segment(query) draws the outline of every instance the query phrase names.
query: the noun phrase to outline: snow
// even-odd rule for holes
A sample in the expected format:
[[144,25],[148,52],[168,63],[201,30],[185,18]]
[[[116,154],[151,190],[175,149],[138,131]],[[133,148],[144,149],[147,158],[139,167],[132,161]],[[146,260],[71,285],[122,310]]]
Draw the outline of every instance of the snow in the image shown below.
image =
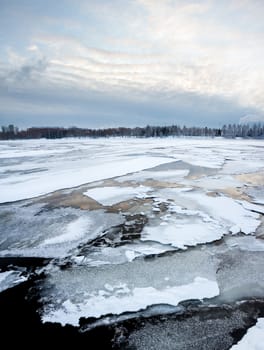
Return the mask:
[[[186,300],[191,297],[200,299],[209,297],[219,294],[215,276],[217,260],[206,252],[192,250],[188,254],[176,253],[170,256],[162,256],[157,259],[135,259],[130,262],[97,266],[72,266],[71,268],[62,270],[54,268],[49,270],[40,292],[44,302],[44,307],[42,311],[42,320],[49,321],[76,324],[81,316],[87,317],[91,316],[100,317],[109,313],[113,314],[138,310],[152,304],[169,303],[176,305],[181,300]],[[70,300],[71,308],[76,310],[69,314],[65,307]]]
[[[29,198],[45,194],[59,189],[68,188],[91,182],[123,175],[133,172],[153,167],[164,163],[168,163],[175,160],[172,156],[170,157],[156,154],[154,155],[146,155],[145,148],[141,149],[135,142],[135,139],[125,144],[128,146],[124,148],[122,140],[110,140],[104,139],[99,141],[87,139],[80,141],[76,139],[72,140],[37,140],[40,142],[25,141],[0,143],[0,154],[2,161],[0,176],[0,191],[1,195],[0,202],[7,202]],[[11,149],[7,149],[6,145],[12,145]],[[22,147],[22,152],[15,147]],[[141,150],[136,154],[133,152]]]
[[133,198],[144,198],[146,195],[151,189],[151,188],[143,186],[140,186],[136,187],[104,187],[94,188],[87,191],[82,194],[89,196],[104,205],[111,205]]
[[210,242],[221,238],[223,234],[222,227],[215,221],[206,214],[198,210],[189,210],[180,206],[170,205],[169,208],[169,214],[161,217],[160,225],[156,225],[156,220],[154,220],[154,226],[148,225],[144,228],[141,240],[144,241],[150,241],[148,240],[159,242],[163,244],[168,244],[181,249],[185,249],[189,246],[193,246],[201,243]]
[[139,257],[143,257],[152,255],[156,255],[170,251],[174,249],[172,246],[161,244],[155,242],[145,241],[147,242],[128,243],[120,246],[114,247],[100,247],[100,249],[90,247],[89,251],[87,255],[77,256],[71,256],[72,261],[76,264],[81,265],[87,265],[95,267],[97,266],[111,264],[120,264],[124,263],[128,261],[130,262]]
[[[224,229],[224,233],[228,233],[228,231],[232,231],[232,233],[237,233],[241,231],[246,234],[250,234],[254,233],[259,225],[260,225],[259,214],[253,212],[244,208],[239,202],[229,197],[223,195],[215,197],[208,196],[207,194],[199,191],[190,191],[178,193],[178,200],[187,201],[190,206],[201,211],[205,213],[220,225]],[[167,195],[166,190],[163,194]],[[174,189],[173,188],[171,192],[172,194]]]
[[11,271],[0,272],[0,292],[13,287],[16,285],[21,283],[27,280],[27,278],[26,277],[21,275],[21,272],[10,270]]
[[[211,281],[205,278],[196,277],[193,282],[185,285],[171,287],[167,286],[161,290],[151,287],[129,289],[126,284],[112,285],[106,285],[105,290],[100,290],[95,294],[90,294],[86,300],[77,304],[72,303],[70,300],[66,300],[62,305],[60,309],[52,311],[41,318],[45,322],[58,322],[64,325],[68,323],[78,326],[80,317],[98,317],[110,314],[118,315],[124,312],[134,312],[145,308],[150,305],[159,304],[169,304],[175,306],[182,300],[193,299],[199,299],[210,298],[218,295],[219,291],[216,281]],[[109,294],[114,291],[114,295]]]
[[106,213],[102,210],[86,211],[70,208],[58,208],[46,210],[45,203],[41,204],[27,203],[27,205],[20,203],[15,203],[11,205],[2,205],[0,215],[1,215],[0,226],[0,256],[13,256],[50,257],[63,257],[68,255],[71,250],[75,248],[82,242],[88,242],[101,235],[105,229],[123,223],[124,219],[120,214]]
[[256,212],[257,213],[263,214],[264,216],[264,206],[259,205],[250,203],[246,201],[240,201],[240,202],[245,209]]
[[[149,241],[149,240],[171,245],[180,249],[185,249],[189,246],[194,246],[198,244],[210,242],[220,239],[225,234],[231,233],[235,234],[241,231],[246,234],[254,233],[260,224],[259,215],[251,210],[255,209],[262,210],[260,206],[253,205],[243,201],[236,201],[231,198],[223,196],[219,197],[210,197],[203,193],[195,191],[187,191],[180,189],[171,189],[158,191],[164,199],[157,197],[156,199],[157,203],[167,202],[168,194],[179,202],[183,202],[187,200],[188,206],[194,209],[187,209],[178,205],[169,205],[169,215],[161,216],[159,222],[155,218],[144,228],[141,241]],[[174,193],[176,197],[171,196]]]
[[[44,309],[39,310],[43,320],[78,325],[80,317],[122,317],[126,318],[126,312],[137,312],[153,304],[157,309],[159,303],[176,306],[181,300],[210,298],[218,295],[217,301],[235,301],[248,297],[263,297],[263,286],[264,242],[253,235],[262,232],[263,196],[262,176],[264,167],[264,153],[255,151],[264,141],[209,139],[117,139],[84,139],[9,141],[0,143],[0,256],[30,256],[55,258],[56,264],[51,263],[45,268],[45,278],[40,283],[38,293]],[[25,278],[17,272],[0,273],[0,288],[9,288]],[[97,210],[94,200],[108,207],[129,199],[129,205]],[[70,189],[40,198],[33,197],[65,188]],[[252,202],[243,200],[246,194],[252,196]],[[61,263],[70,262],[64,269],[57,268]],[[129,235],[135,224],[136,236]],[[222,238],[218,244],[205,244]],[[25,198],[32,198],[19,202],[15,201]],[[137,218],[130,221],[133,214]],[[105,239],[98,239],[105,235]]]
[[[0,191],[1,195],[0,202],[8,202],[42,195],[59,189],[68,188],[96,181],[125,175],[180,160],[194,166],[203,167],[218,170],[223,167],[222,174],[242,173],[248,171],[259,171],[264,168],[262,155],[256,152],[255,146],[259,145],[262,141],[228,140],[218,139],[210,140],[196,139],[179,139],[175,138],[153,139],[122,139],[73,139],[6,141],[0,142]],[[162,171],[155,176],[166,179],[181,179],[186,173],[187,167],[184,171],[166,173]],[[231,159],[226,161],[227,154]],[[150,172],[150,176],[156,175]]]
[[264,318],[258,318],[256,325],[248,329],[248,330],[246,334],[236,345],[232,346],[231,350],[261,350],[263,349],[264,339]]
[[202,223],[198,224],[192,223],[186,224],[174,224],[166,226],[158,227],[150,227],[146,228],[144,232],[144,236],[141,240],[151,240],[159,242],[163,244],[170,244],[174,247],[185,249],[189,246],[194,246],[201,243],[211,242],[221,238],[222,236],[221,232],[214,231],[213,226],[211,229],[207,227]]

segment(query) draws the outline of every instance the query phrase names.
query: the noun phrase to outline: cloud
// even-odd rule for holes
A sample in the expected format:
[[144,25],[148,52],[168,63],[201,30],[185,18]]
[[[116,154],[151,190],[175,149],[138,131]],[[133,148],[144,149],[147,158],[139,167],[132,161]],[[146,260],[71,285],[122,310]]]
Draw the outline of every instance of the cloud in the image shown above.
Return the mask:
[[37,45],[32,45],[28,46],[27,50],[30,51],[35,52],[39,51],[39,49]]
[[[48,64],[45,58],[43,58],[35,61],[26,63],[17,68],[16,69],[7,71],[5,76],[3,78],[7,85],[12,88],[13,87],[20,84],[21,82],[29,84],[33,83],[39,76],[39,74],[43,73],[46,69],[48,65]],[[33,85],[31,85],[31,88],[33,88]]]
[[264,123],[264,115],[259,115],[249,114],[247,115],[246,115],[240,118],[239,122],[240,124],[255,123]]
[[34,91],[27,89],[3,93],[0,102],[2,112],[0,116],[0,125],[11,121],[21,127],[28,127],[34,125],[60,125],[65,126],[74,125],[94,128],[112,126],[133,126],[177,124],[190,126],[197,125],[221,126],[226,123],[235,123],[243,113],[243,109],[229,100],[189,93],[175,93],[170,99],[162,98],[158,95],[147,95],[140,98],[135,92],[120,97],[119,93],[114,91],[102,93],[91,89],[75,89],[65,86],[60,89],[50,85],[48,89],[39,87]]
[[[125,105],[137,114],[149,120],[149,115],[168,115],[168,120],[174,111],[180,112],[184,121],[184,107],[186,112],[186,119],[190,119],[190,105],[197,104],[193,111],[193,120],[198,121],[194,110],[204,111],[198,116],[214,123],[217,117],[221,119],[221,111],[226,119],[228,105],[230,109],[230,120],[251,113],[264,114],[264,67],[263,60],[264,52],[263,37],[264,25],[260,13],[264,8],[261,1],[193,0],[145,0],[125,1],[121,0],[90,2],[79,0],[75,2],[63,0],[53,10],[32,0],[22,1],[27,4],[24,10],[20,2],[14,0],[10,6],[6,3],[5,15],[12,21],[11,31],[6,31],[1,49],[0,76],[8,88],[12,98],[8,111],[11,116],[12,108],[17,111],[16,103],[24,110],[37,112],[38,105],[42,116],[43,106],[50,103],[44,96],[48,96],[55,109],[49,109],[49,114],[59,115],[68,114],[61,106],[61,100],[68,105],[68,110],[81,114],[92,105],[94,114],[99,118],[104,115],[123,115],[124,120],[128,121],[122,101],[126,101]],[[77,92],[81,96],[88,96],[89,105],[85,103],[85,97],[80,100],[75,96]],[[112,106],[112,112],[107,112],[107,106]],[[27,97],[21,103],[21,96]],[[77,108],[77,100],[82,105]],[[142,106],[142,114],[139,110],[138,106]],[[22,95],[11,94],[17,91]],[[2,16],[0,12],[0,30]],[[90,97],[96,95],[95,101]],[[1,105],[0,112],[5,110]],[[221,107],[220,100],[225,107]]]

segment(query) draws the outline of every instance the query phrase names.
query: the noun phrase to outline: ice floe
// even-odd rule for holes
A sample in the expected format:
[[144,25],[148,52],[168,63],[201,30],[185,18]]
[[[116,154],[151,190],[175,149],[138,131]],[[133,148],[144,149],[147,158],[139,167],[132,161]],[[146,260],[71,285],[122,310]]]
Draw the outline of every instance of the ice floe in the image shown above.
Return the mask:
[[218,287],[215,279],[216,263],[211,255],[205,252],[200,253],[194,251],[189,254],[176,253],[172,256],[151,260],[137,259],[127,263],[116,265],[106,265],[94,267],[77,266],[64,270],[50,270],[41,292],[46,304],[42,313],[42,320],[47,321],[77,324],[80,317],[98,317],[108,314],[117,314],[128,311],[135,311],[153,304],[166,303],[176,305],[182,300],[197,298],[198,299],[209,298],[218,295]]
[[222,228],[222,233],[225,234],[229,232],[233,233],[233,234],[241,232],[245,234],[249,234],[254,233],[260,224],[259,214],[244,208],[245,205],[252,208],[250,204],[246,204],[243,202],[237,201],[230,197],[222,195],[214,197],[208,195],[200,191],[178,191],[178,189],[167,189],[158,191],[158,196],[167,200],[170,198],[174,200],[176,204],[180,203],[190,210],[197,210],[204,213]]
[[75,304],[68,300],[65,301],[58,310],[50,312],[42,317],[43,322],[58,322],[64,325],[68,323],[78,326],[80,317],[100,317],[109,314],[113,314],[117,315],[126,312],[133,312],[144,309],[149,305],[158,304],[167,304],[175,306],[181,301],[191,299],[198,299],[211,298],[219,294],[219,290],[216,281],[211,281],[205,278],[196,277],[193,282],[185,285],[177,286],[172,287],[168,286],[161,290],[151,287],[129,289],[126,284],[111,285],[106,284],[104,290],[100,290],[96,293],[87,295],[85,301]]
[[116,179],[120,182],[129,181],[142,181],[150,179],[157,181],[176,182],[180,181],[189,174],[189,170],[187,169],[182,169],[178,170],[159,170],[161,171],[146,170],[132,174],[123,176]]

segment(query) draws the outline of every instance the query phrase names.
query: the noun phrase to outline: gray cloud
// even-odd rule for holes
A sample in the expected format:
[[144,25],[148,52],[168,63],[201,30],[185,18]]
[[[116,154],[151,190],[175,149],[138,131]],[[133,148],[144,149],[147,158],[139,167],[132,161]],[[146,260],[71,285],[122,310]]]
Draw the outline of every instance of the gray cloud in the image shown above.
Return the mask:
[[249,114],[247,115],[246,115],[240,118],[239,122],[242,124],[253,123],[264,123],[264,114],[261,115]]
[[[143,126],[147,124],[158,125],[164,124],[197,125],[207,125],[217,127],[229,122],[234,123],[238,121],[241,115],[245,114],[245,109],[229,100],[213,97],[204,96],[191,93],[180,93],[176,94],[168,100],[155,96],[147,96],[143,99],[139,99],[133,95],[120,98],[119,94],[103,94],[97,91],[88,91],[84,92],[80,90],[64,89],[56,91],[36,89],[36,92],[22,90],[15,92],[5,94],[0,100],[3,112],[0,117],[0,123],[4,124],[11,121],[21,127],[26,127],[34,125],[51,125],[56,126],[61,125],[65,126],[74,125],[94,128],[120,125],[121,126]],[[255,113],[255,110],[249,109],[247,113]]]
[[[31,0],[15,0],[11,2],[5,1],[0,14],[0,29],[3,34],[0,39],[0,119],[11,122],[17,120],[24,125],[57,123],[90,126],[125,125],[132,122],[142,125],[149,123],[159,124],[176,123],[217,125],[228,122],[237,122],[241,117],[249,114],[262,115],[264,111],[263,21],[259,14],[263,8],[260,1],[226,0],[220,1],[192,1],[148,0],[124,1],[120,0],[91,2],[63,0],[53,5],[50,0],[44,3]],[[10,31],[6,30],[8,17]]]
[[38,77],[39,73],[43,73],[46,69],[48,65],[47,61],[45,58],[41,58],[32,63],[28,63],[14,70],[7,70],[5,75],[4,78],[7,83],[11,83],[9,82],[16,83],[23,82],[31,80],[33,80],[37,77]]

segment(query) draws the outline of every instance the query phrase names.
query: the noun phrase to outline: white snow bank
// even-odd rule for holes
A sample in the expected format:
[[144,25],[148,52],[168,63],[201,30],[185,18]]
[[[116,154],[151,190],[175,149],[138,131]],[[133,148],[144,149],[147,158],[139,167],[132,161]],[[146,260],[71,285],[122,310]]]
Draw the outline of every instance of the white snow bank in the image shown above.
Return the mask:
[[58,322],[63,325],[70,324],[78,326],[80,317],[98,317],[109,314],[120,314],[124,312],[134,312],[145,308],[154,304],[169,304],[175,306],[181,301],[191,299],[197,299],[210,298],[218,295],[219,291],[217,283],[206,278],[196,277],[192,283],[175,287],[168,286],[161,290],[151,287],[129,289],[126,284],[122,284],[111,286],[105,284],[105,290],[100,290],[96,293],[90,294],[87,299],[77,304],[73,303],[69,300],[65,301],[58,310],[53,310],[43,315],[42,318],[43,322]]
[[264,340],[264,318],[259,318],[255,326],[251,327],[247,332],[245,336],[235,345],[230,349],[235,350],[263,350]]

